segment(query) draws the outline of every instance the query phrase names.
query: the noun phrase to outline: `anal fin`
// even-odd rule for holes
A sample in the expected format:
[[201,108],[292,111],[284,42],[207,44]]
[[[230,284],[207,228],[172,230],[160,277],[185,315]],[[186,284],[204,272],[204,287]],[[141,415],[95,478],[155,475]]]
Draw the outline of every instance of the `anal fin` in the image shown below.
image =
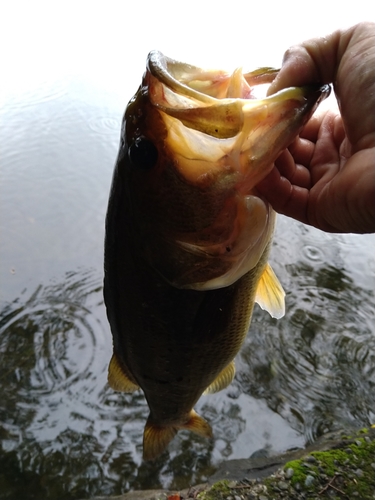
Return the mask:
[[206,389],[202,394],[205,395],[215,393],[227,387],[232,381],[234,377],[235,373],[235,365],[233,359],[219,374],[216,378]]
[[111,388],[116,391],[126,392],[131,393],[139,389],[139,386],[133,381],[130,378],[125,372],[123,367],[120,363],[116,355],[117,354],[113,354],[109,365],[108,372],[108,382]]

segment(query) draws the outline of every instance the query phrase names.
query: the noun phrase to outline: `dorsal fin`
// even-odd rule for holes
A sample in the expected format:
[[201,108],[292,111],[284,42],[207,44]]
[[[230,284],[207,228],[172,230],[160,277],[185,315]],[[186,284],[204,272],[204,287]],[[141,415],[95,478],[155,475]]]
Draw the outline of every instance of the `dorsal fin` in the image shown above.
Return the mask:
[[232,381],[234,377],[235,373],[235,366],[234,360],[228,364],[219,374],[216,378],[206,389],[203,393],[205,395],[215,393],[227,387]]
[[269,264],[268,263],[261,277],[257,287],[255,301],[259,304],[261,308],[268,311],[271,316],[278,319],[284,316],[285,312],[285,293],[277,277]]
[[140,388],[134,381],[130,380],[130,377],[125,372],[116,355],[117,354],[113,354],[109,365],[108,372],[108,382],[111,388],[116,391],[126,392],[130,393],[135,391]]

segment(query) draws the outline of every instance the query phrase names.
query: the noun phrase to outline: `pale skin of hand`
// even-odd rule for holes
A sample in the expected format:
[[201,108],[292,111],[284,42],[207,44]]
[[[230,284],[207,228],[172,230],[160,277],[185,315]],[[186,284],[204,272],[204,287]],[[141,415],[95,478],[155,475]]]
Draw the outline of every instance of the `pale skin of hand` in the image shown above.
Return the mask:
[[305,126],[296,140],[279,157],[269,175],[257,186],[261,195],[268,200],[276,211],[328,232],[375,233],[375,23],[361,23],[346,30],[339,30],[324,38],[314,39],[289,49],[284,56],[283,65],[277,77],[268,90],[269,95],[288,87],[316,83],[332,83],[340,109],[339,113],[330,110],[314,116]]

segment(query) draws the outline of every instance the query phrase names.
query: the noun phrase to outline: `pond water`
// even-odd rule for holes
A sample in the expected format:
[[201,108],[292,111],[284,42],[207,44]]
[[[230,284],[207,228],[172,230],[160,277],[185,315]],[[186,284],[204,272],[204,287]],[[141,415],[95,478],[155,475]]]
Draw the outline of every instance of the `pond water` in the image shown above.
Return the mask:
[[[202,397],[196,408],[213,426],[214,440],[208,441],[181,431],[163,455],[152,463],[142,463],[142,433],[149,410],[141,393],[130,395],[116,393],[108,387],[106,377],[113,344],[102,298],[104,219],[123,110],[140,81],[147,49],[142,54],[124,89],[96,68],[95,74],[76,70],[57,69],[57,64],[42,70],[42,64],[21,79],[21,70],[33,65],[14,66],[3,83],[1,98],[0,315],[0,499],[81,499],[96,495],[120,494],[128,490],[163,487],[182,488],[204,481],[224,459],[245,458],[261,448],[273,453],[314,442],[320,435],[344,425],[365,426],[375,422],[375,235],[330,235],[279,216],[270,262],[286,291],[286,316],[276,321],[256,306],[250,332],[236,362],[237,372],[234,382],[221,393]],[[28,55],[32,51],[25,42],[23,48]]]

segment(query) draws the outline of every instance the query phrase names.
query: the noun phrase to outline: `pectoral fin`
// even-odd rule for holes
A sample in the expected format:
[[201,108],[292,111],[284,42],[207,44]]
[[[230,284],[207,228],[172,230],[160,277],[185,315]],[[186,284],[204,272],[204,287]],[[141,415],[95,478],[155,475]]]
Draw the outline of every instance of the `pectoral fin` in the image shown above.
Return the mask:
[[232,381],[234,377],[235,373],[235,365],[233,361],[227,365],[219,374],[216,378],[206,389],[203,394],[205,395],[215,393],[227,387]]
[[270,265],[268,263],[261,277],[257,287],[255,301],[259,304],[261,308],[268,311],[271,316],[278,319],[284,316],[285,312],[285,293],[280,283]]
[[178,430],[183,429],[189,430],[203,437],[212,438],[212,430],[210,425],[192,409],[187,421],[181,424],[168,426],[162,426],[151,423],[148,419],[144,430],[143,443],[143,456],[144,460],[151,460],[157,458],[166,448],[177,432]]
[[113,354],[109,365],[108,374],[108,382],[111,388],[116,391],[126,392],[130,393],[136,391],[140,387],[134,382],[130,378],[125,372],[123,367],[118,360],[116,354]]

